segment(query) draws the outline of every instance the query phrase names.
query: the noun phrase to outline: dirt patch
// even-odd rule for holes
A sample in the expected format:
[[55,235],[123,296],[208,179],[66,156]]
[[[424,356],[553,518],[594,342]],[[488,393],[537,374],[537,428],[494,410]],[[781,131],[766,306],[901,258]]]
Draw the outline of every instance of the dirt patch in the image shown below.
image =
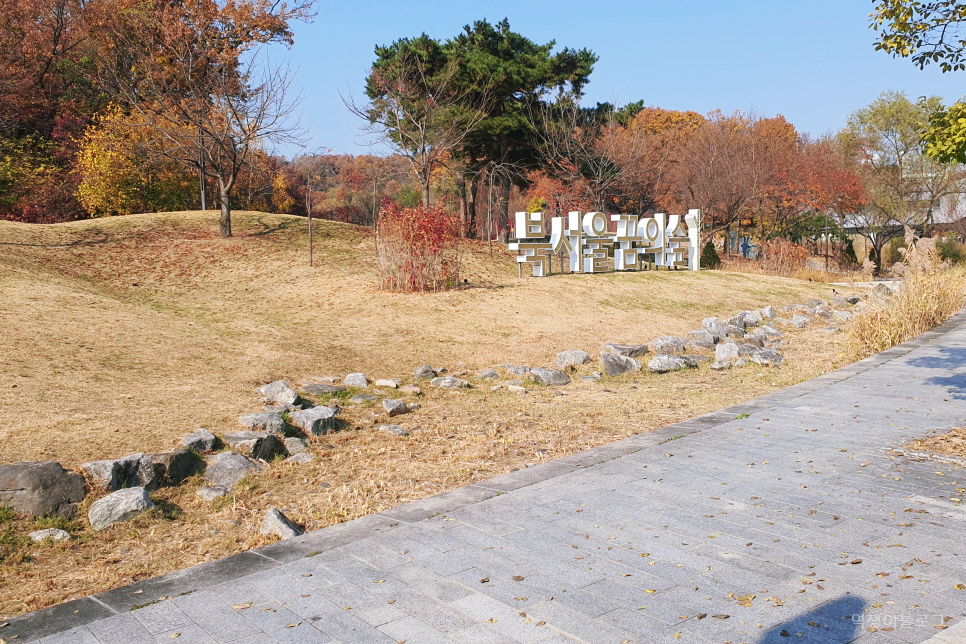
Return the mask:
[[[238,487],[233,495],[210,506],[195,496],[199,480],[151,494],[159,507],[131,523],[93,534],[82,520],[68,527],[78,538],[66,544],[14,544],[0,571],[0,616],[17,614],[269,543],[256,532],[265,510],[275,506],[310,529],[317,529],[669,424],[780,389],[838,367],[841,337],[812,330],[787,331],[786,362],[778,369],[754,366],[722,372],[700,369],[663,375],[641,373],[558,388],[531,387],[527,395],[489,391],[494,382],[472,378],[476,370],[495,366],[506,383],[503,363],[549,365],[560,350],[582,348],[595,356],[603,342],[637,343],[698,328],[702,317],[831,296],[829,287],[790,279],[713,271],[567,275],[519,280],[512,256],[471,243],[466,252],[466,288],[450,293],[403,295],[378,292],[370,231],[328,221],[317,223],[316,267],[306,266],[306,220],[262,213],[236,213],[233,239],[218,239],[215,217],[211,212],[147,215],[44,226],[0,223],[0,462],[55,459],[72,468],[85,461],[170,449],[201,425],[217,433],[238,429],[238,415],[261,410],[254,387],[279,378],[297,386],[316,377],[364,370],[372,378],[412,379],[413,368],[424,363],[464,372],[475,388],[458,392],[433,391],[422,382],[423,396],[402,396],[388,388],[383,395],[421,403],[419,411],[392,419],[412,432],[403,439],[376,428],[388,420],[378,404],[344,405],[342,431],[312,441],[313,463],[298,466],[276,463]],[[41,525],[8,516],[0,530],[20,536]]]

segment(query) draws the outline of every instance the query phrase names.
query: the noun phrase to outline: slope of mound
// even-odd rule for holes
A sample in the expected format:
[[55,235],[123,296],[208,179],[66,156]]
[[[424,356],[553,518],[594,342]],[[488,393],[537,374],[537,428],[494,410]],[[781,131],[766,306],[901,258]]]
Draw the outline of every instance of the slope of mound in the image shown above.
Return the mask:
[[595,275],[559,275],[545,279],[519,279],[512,257],[502,249],[489,255],[485,244],[469,243],[464,266],[467,287],[457,292],[408,295],[380,292],[371,232],[366,228],[325,221],[316,222],[315,267],[307,266],[307,220],[296,217],[249,212],[234,213],[234,239],[218,238],[214,213],[188,212],[141,215],[38,227],[0,221],[0,455],[0,462],[51,458],[72,466],[85,460],[170,448],[175,439],[202,425],[219,432],[234,426],[236,416],[252,410],[253,388],[278,377],[298,382],[310,377],[364,371],[376,377],[407,376],[419,363],[477,369],[503,363],[548,364],[561,349],[582,348],[593,354],[605,341],[644,342],[661,334],[683,334],[709,315],[828,294],[824,288],[791,280],[707,271]]

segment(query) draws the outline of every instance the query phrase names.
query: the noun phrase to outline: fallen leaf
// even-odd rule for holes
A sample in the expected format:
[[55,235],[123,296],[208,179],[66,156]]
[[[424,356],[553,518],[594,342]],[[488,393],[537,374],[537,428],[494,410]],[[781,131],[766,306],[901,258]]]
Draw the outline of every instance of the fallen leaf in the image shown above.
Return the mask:
[[656,592],[656,590],[652,589],[645,589],[645,592],[649,594],[652,594]]
[[808,621],[807,624],[814,627],[818,627],[821,625],[817,622],[813,621]]
[[850,562],[850,563],[854,565],[863,563],[862,562],[862,559],[856,559]]
[[538,621],[536,624],[536,626],[542,626],[546,624],[546,622],[544,621]]
[[484,578],[480,580],[480,583],[487,583],[491,580],[488,578]]
[[520,597],[515,597],[514,599],[518,601],[525,601],[529,599],[526,597],[522,597],[522,596]]
[[523,581],[525,577],[517,575],[510,578],[513,580],[516,581]]
[[717,614],[712,616],[713,618],[721,620],[727,619],[731,616],[730,615],[724,614]]
[[233,605],[233,608],[237,610],[242,610],[247,609],[251,607],[253,602],[248,602],[246,603]]
[[491,618],[487,620],[487,623],[493,624],[491,623],[496,623],[496,620],[493,618]]
[[302,623],[300,622],[293,622],[295,623],[290,623],[285,625],[285,628],[293,628],[298,626]]
[[181,635],[181,633],[180,632],[176,632],[171,634],[170,639],[174,639],[180,637]]
[[386,580],[374,580],[373,583],[377,583],[377,584],[386,582],[384,581]]
[[746,595],[741,595],[736,598],[738,601],[743,602],[748,602],[754,599],[756,595],[748,594],[744,594]]
[[396,602],[396,600],[394,599],[387,601],[387,604],[392,604]]
[[696,619],[699,620],[703,619],[707,617],[707,614],[705,613],[701,613],[697,615],[696,614]]
[[965,585],[961,583],[959,584],[954,585],[954,588],[960,590],[966,590],[966,585]]

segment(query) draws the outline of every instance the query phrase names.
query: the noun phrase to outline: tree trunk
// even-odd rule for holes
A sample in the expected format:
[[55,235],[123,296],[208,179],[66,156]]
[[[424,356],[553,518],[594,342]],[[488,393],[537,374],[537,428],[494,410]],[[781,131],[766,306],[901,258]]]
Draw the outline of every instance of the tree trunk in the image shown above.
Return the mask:
[[498,238],[500,242],[504,243],[508,242],[509,236],[509,199],[511,188],[510,176],[501,173],[499,180],[498,213],[498,221],[499,233]]
[[422,191],[422,198],[423,206],[428,208],[430,205],[430,187],[431,177],[430,172],[428,169],[422,172],[420,176]]
[[220,181],[220,190],[219,194],[220,210],[220,236],[223,238],[230,238],[232,235],[230,214],[231,216],[230,203],[230,188],[222,181]]
[[466,236],[470,238],[475,238],[477,234],[476,215],[477,217],[476,204],[476,193],[478,185],[476,181],[476,175],[470,174],[467,179],[466,202],[468,224]]
[[456,172],[456,186],[460,209],[460,220],[461,224],[460,231],[460,236],[465,238],[469,236],[468,229],[468,211],[466,189],[466,181],[464,172]]

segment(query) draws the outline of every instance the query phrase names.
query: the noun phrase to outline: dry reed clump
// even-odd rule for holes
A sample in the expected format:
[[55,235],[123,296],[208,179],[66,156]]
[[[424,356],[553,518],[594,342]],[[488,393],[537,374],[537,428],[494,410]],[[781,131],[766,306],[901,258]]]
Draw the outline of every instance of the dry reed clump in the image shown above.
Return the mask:
[[457,287],[460,283],[461,247],[457,220],[442,205],[402,208],[394,202],[388,201],[381,208],[376,237],[377,254],[379,260],[382,289],[397,291],[434,291]]
[[868,311],[852,319],[847,325],[846,358],[850,360],[862,359],[908,340],[946,321],[962,308],[966,286],[966,268],[952,268],[940,259],[935,239],[919,239],[907,227],[906,240],[910,250],[902,249],[903,258],[893,269],[895,274],[904,278],[900,291],[891,297],[871,299]]

